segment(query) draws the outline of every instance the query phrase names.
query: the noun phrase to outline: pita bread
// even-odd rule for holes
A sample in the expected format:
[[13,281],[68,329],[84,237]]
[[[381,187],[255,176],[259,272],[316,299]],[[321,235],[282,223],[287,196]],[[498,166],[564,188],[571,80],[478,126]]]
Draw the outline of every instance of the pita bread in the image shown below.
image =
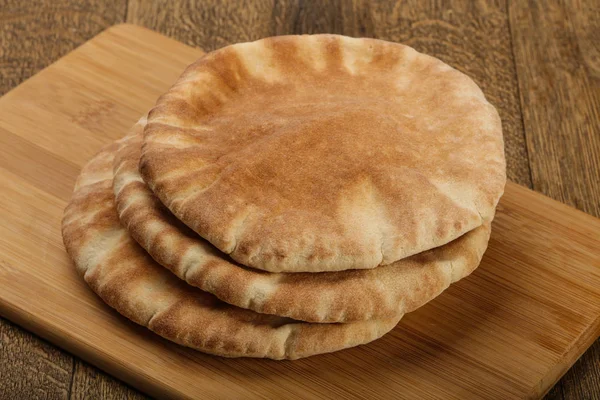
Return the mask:
[[401,312],[410,312],[436,297],[452,283],[467,275],[477,267],[487,246],[490,230],[487,223],[448,244],[394,263],[369,270],[352,270],[337,272],[305,273],[272,273],[256,270],[239,265],[205,241],[175,218],[153,194],[144,182],[138,170],[143,130],[145,123],[143,118],[133,128],[129,137],[124,140],[115,159],[114,187],[120,220],[134,238],[158,262],[189,283],[215,295],[225,302],[262,313],[274,314],[312,322],[344,322],[360,320],[391,318]]
[[177,218],[241,264],[273,272],[310,272],[373,268],[443,245],[491,220],[505,184],[505,164],[500,117],[475,83],[465,75],[434,58],[419,53],[407,46],[371,39],[356,39],[333,35],[277,37],[229,46],[210,53],[191,65],[151,111],[146,129],[140,168],[146,183]]
[[74,195],[65,212],[63,220],[63,237],[66,249],[74,261],[78,271],[89,285],[106,303],[131,320],[174,342],[213,354],[231,357],[264,357],[276,359],[294,359],[337,350],[369,342],[382,336],[397,324],[400,315],[390,319],[363,321],[347,324],[312,324],[255,312],[229,305],[209,294],[188,285],[154,262],[120,225],[114,204],[112,185],[112,162],[117,145],[113,144],[102,150],[83,170],[77,182]]

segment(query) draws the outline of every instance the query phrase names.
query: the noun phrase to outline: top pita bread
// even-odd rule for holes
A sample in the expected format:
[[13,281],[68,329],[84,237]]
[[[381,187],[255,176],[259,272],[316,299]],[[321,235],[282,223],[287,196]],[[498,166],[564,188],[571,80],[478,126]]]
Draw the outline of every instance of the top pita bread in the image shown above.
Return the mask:
[[161,97],[150,114],[146,129],[140,169],[150,188],[179,219],[241,264],[273,272],[324,271],[374,268],[444,244],[489,221],[505,185],[505,164],[500,118],[473,80],[442,62],[403,45],[370,39],[355,39],[333,35],[277,37],[230,46],[208,54],[189,67],[171,89]]
[[436,297],[452,283],[466,276],[477,267],[487,246],[491,226],[487,223],[445,245],[374,269],[313,273],[272,273],[245,267],[234,262],[177,220],[158,200],[143,181],[138,169],[145,118],[141,119],[122,142],[114,162],[114,183],[115,201],[121,222],[140,245],[159,263],[190,284],[215,295],[225,302],[262,313],[273,314],[311,322],[344,322],[362,320],[391,318],[399,313],[411,312]]
[[258,313],[226,304],[210,294],[190,286],[159,265],[134,241],[120,224],[115,207],[112,185],[112,161],[118,144],[112,144],[105,148],[84,167],[77,181],[74,194],[65,212],[62,225],[64,243],[79,272],[90,286],[104,301],[126,317],[177,343],[209,353],[231,357],[264,357],[278,359],[293,359],[355,346],[377,339],[393,328],[401,317],[401,312],[389,319],[362,321],[345,324],[314,324],[295,321],[288,318]]

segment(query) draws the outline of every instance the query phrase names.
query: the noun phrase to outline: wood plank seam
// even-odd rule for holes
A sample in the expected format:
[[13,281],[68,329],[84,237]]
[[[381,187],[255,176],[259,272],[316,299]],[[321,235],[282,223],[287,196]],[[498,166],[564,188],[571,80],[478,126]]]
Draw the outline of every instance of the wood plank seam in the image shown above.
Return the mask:
[[68,393],[68,399],[71,400],[72,398],[74,379],[75,381],[75,374],[76,366],[77,365],[75,364],[85,362],[80,359],[77,356],[73,355],[71,370],[70,381]]
[[[513,30],[511,25],[510,10],[510,2],[513,0],[505,0],[505,7],[507,15],[507,26],[509,34],[510,41],[510,45],[512,56],[512,60],[514,72],[514,77],[517,84],[517,93],[519,101],[520,115],[520,121],[522,130],[526,136],[525,122],[523,111],[524,106],[522,101],[521,88],[519,77],[517,71],[517,65],[515,56],[515,52],[513,34]],[[531,158],[530,153],[526,139],[524,142],[524,148],[527,159],[527,167],[529,175],[530,189],[535,189],[534,186],[533,176],[531,166]]]

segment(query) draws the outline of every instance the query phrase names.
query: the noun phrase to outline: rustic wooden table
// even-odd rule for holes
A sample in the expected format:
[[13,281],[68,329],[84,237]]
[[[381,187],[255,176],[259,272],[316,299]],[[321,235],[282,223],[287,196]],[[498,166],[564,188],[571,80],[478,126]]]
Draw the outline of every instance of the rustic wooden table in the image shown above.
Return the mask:
[[[211,50],[231,43],[279,34],[332,32],[354,36],[370,36],[404,43],[437,57],[473,77],[500,112],[504,127],[509,179],[594,215],[600,217],[600,24],[600,2],[596,0],[533,1],[451,1],[437,2],[378,0],[319,1],[281,0],[0,0],[0,95],[111,25],[125,21],[145,26],[192,45]],[[0,399],[146,398],[119,381],[0,317]],[[552,390],[546,399],[600,399],[600,341],[597,341]]]

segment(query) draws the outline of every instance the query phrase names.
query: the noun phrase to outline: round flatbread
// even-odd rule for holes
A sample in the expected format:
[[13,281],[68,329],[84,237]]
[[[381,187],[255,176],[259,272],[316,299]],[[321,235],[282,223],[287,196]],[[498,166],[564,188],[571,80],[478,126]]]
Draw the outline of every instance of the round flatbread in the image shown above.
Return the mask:
[[500,118],[473,80],[446,64],[403,45],[371,39],[356,39],[333,35],[275,37],[229,46],[208,54],[189,67],[171,89],[159,99],[148,119],[140,167],[143,177],[155,194],[181,221],[241,264],[274,272],[310,272],[373,268],[443,245],[490,220],[505,184],[505,163]]
[[114,188],[120,220],[134,238],[155,260],[192,285],[212,293],[225,302],[262,313],[273,314],[311,322],[344,322],[362,320],[392,318],[399,313],[410,312],[436,297],[452,283],[466,276],[477,267],[487,246],[490,230],[488,222],[448,244],[376,269],[313,273],[271,273],[248,268],[236,263],[179,221],[165,208],[143,181],[138,169],[145,118],[142,118],[134,127],[117,152],[114,165]]
[[338,350],[366,343],[383,336],[397,324],[400,315],[384,320],[363,321],[346,324],[313,324],[265,314],[261,314],[224,303],[212,295],[190,286],[156,263],[130,236],[120,224],[114,203],[112,163],[117,144],[112,144],[101,151],[83,170],[76,184],[73,198],[65,211],[62,227],[64,244],[78,271],[88,284],[106,303],[131,320],[174,342],[213,354],[230,357],[263,357],[277,359],[294,359]]

